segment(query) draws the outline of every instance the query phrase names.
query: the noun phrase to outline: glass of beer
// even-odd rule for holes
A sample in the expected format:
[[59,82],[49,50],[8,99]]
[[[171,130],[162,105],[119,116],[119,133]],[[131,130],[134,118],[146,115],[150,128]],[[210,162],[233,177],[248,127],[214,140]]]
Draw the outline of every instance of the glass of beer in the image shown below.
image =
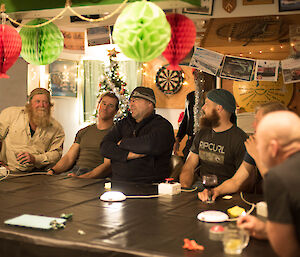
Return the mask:
[[241,254],[244,248],[248,245],[249,239],[249,235],[246,231],[235,226],[233,227],[227,226],[224,231],[223,240],[224,252],[227,254],[234,255]]

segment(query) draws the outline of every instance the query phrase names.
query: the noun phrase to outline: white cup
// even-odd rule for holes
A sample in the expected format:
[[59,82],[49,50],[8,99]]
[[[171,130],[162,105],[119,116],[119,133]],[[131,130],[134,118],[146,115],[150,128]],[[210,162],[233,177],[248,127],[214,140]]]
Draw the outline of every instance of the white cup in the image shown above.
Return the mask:
[[245,231],[235,226],[236,227],[226,227],[224,232],[223,241],[223,245],[225,253],[228,254],[234,255],[241,254],[243,249],[248,245],[249,239],[249,234]]

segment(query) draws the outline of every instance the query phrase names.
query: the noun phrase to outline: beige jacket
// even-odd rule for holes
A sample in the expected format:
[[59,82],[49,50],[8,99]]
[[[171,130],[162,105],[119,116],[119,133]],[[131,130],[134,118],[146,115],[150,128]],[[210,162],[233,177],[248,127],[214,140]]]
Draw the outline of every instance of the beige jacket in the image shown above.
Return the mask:
[[[53,165],[61,158],[62,154],[63,144],[65,135],[62,127],[55,119],[51,118],[51,125],[47,128],[37,128],[33,136],[31,137],[28,114],[25,112],[25,107],[8,107],[1,112],[0,117],[0,142],[2,142],[2,146],[0,160],[7,164],[11,171],[32,171],[34,168],[41,169],[49,165]],[[21,165],[16,159],[16,155],[21,152],[28,152],[34,156],[36,161],[35,165],[29,164]]]

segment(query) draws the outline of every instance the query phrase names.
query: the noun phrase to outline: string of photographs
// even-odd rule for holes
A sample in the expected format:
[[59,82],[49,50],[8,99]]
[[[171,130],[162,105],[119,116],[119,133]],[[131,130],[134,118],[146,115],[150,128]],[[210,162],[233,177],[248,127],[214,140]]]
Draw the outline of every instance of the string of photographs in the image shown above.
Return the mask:
[[202,71],[222,78],[240,81],[250,81],[254,80],[259,81],[277,81],[278,77],[279,68],[281,68],[283,75],[283,80],[285,84],[299,82],[300,80],[300,63],[299,59],[290,58],[283,60],[258,60],[247,58],[225,55],[209,50],[199,47],[195,47],[193,56],[192,57],[189,66],[193,67]]

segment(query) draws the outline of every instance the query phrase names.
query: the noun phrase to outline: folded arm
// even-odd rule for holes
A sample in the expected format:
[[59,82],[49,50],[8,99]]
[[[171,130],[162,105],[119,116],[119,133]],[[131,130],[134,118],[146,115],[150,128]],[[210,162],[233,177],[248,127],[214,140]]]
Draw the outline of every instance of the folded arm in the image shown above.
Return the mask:
[[150,132],[145,135],[143,135],[136,137],[128,138],[124,138],[120,144],[120,148],[126,150],[130,152],[141,154],[156,156],[166,152],[171,148],[169,147],[174,145],[174,136],[173,129],[167,124],[163,124],[157,127],[153,127]]
[[110,175],[111,171],[111,161],[109,159],[105,158],[103,163],[99,165],[91,171],[77,177],[82,178],[104,178]]
[[125,162],[130,159],[140,158],[146,155],[159,155],[167,151],[174,143],[174,135],[172,127],[165,125],[152,129],[148,134],[136,137],[126,138],[122,138],[121,129],[116,125],[105,137],[102,142],[100,149],[103,156],[112,160],[121,161]]
[[106,135],[103,139],[100,146],[100,151],[104,157],[112,160],[117,161],[126,162],[129,152],[128,150],[121,149],[119,146],[120,142],[122,139],[120,124],[116,124]]
[[40,154],[32,154],[35,159],[35,167],[40,168],[47,165],[56,163],[61,157],[62,155],[63,145],[65,136],[62,128],[59,128],[54,136],[52,141],[48,149],[49,150],[44,153]]

